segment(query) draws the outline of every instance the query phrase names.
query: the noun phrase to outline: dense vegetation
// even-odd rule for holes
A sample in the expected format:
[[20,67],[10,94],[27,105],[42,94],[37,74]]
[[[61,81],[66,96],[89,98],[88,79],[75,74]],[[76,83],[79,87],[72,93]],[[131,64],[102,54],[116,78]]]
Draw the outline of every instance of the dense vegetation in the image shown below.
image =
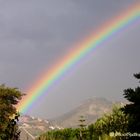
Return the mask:
[[[37,140],[100,140],[124,140],[133,139],[135,140],[140,139],[140,129],[140,88],[139,86],[134,89],[129,88],[124,90],[124,96],[129,102],[130,103],[122,107],[114,106],[111,113],[110,114],[106,114],[102,117],[100,118],[94,123],[88,126],[87,127],[84,123],[86,120],[82,117],[80,117],[79,123],[79,128],[76,129],[68,128],[63,129],[59,130],[54,130],[46,133],[40,136]],[[140,79],[140,73],[138,74],[134,74],[135,79]],[[139,135],[132,136],[134,133]]]
[[[127,131],[131,133],[135,133],[139,134],[139,137],[132,137],[129,139],[139,140],[140,138],[140,86],[138,86],[134,89],[130,88],[124,90],[124,96],[130,103],[131,104],[127,104],[123,109],[122,107],[122,110],[124,113],[129,115],[128,124]],[[136,74],[134,74],[134,77],[138,80],[140,80],[140,73]],[[140,81],[139,82],[140,84]]]
[[17,123],[19,115],[16,110],[15,106],[21,98],[22,96],[21,92],[16,88],[11,88],[7,87],[4,85],[0,85],[0,140],[18,140],[19,136],[18,126]]

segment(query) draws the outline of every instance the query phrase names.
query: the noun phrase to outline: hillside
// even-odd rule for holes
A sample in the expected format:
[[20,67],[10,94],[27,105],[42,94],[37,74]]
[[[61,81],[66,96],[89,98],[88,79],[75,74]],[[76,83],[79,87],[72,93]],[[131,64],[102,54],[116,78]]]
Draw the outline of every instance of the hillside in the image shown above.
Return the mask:
[[51,121],[45,120],[38,118],[33,117],[25,115],[26,116],[21,116],[19,122],[19,127],[21,132],[20,139],[23,140],[32,140],[34,139],[41,134],[47,131],[55,129],[59,129],[61,128],[56,125],[53,125]]
[[101,117],[103,114],[111,111],[113,104],[113,102],[106,100],[108,99],[102,98],[91,98],[93,99],[89,99],[82,103],[81,105],[67,113],[59,117],[54,119],[54,123],[58,124],[59,126],[66,127],[77,127],[79,123],[78,121],[80,117],[80,116],[84,116],[86,120],[86,124],[89,124],[95,122],[97,118]]
[[[79,106],[65,114],[59,117],[52,120],[44,120],[42,119],[29,116],[22,116],[21,115],[19,124],[21,132],[21,140],[27,140],[25,139],[33,140],[38,136],[43,133],[54,129],[59,129],[69,127],[78,127],[79,123],[78,121],[80,118],[80,116],[84,116],[86,121],[86,123],[87,125],[93,123],[100,117],[105,113],[110,112],[112,109],[113,104],[116,104],[104,98],[92,98],[82,102]],[[121,103],[119,102],[118,102],[119,104]]]

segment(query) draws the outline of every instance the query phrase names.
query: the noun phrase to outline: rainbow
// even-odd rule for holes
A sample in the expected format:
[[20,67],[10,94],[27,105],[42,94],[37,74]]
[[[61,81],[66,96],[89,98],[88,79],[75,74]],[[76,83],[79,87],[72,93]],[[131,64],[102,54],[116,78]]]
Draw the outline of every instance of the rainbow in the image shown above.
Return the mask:
[[70,52],[52,67],[50,68],[48,72],[43,73],[37,81],[38,82],[34,83],[32,87],[28,90],[27,95],[23,97],[23,98],[16,107],[18,111],[24,114],[26,114],[33,106],[36,101],[40,99],[39,98],[47,94],[52,86],[54,86],[55,83],[60,81],[61,78],[73,67],[81,60],[96,48],[106,41],[107,41],[115,34],[129,27],[134,23],[137,23],[140,18],[140,3],[136,3],[130,7],[126,10],[122,12],[117,16],[102,26],[99,26],[98,30],[97,31],[93,31],[93,33],[86,38],[81,42],[77,44],[73,47],[74,49]]

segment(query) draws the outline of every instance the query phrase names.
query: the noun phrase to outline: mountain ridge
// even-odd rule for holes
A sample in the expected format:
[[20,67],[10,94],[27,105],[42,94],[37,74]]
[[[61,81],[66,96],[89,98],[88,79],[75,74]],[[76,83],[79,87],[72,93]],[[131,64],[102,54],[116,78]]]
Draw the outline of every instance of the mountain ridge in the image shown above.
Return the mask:
[[95,97],[97,98],[91,98],[86,100],[79,105],[79,106],[72,110],[56,118],[55,118],[53,122],[63,127],[77,127],[79,122],[78,121],[80,117],[80,116],[84,116],[85,120],[86,120],[86,124],[88,125],[95,122],[97,119],[97,118],[101,117],[104,113],[110,112],[112,110],[112,106],[117,103],[120,103],[118,102],[114,102],[110,101],[105,98]]

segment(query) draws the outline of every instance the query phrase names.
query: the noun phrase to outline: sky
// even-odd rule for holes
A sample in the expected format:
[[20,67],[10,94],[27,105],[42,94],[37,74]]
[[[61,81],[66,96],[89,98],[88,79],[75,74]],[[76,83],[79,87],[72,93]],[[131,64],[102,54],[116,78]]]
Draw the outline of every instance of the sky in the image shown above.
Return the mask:
[[[121,11],[132,5],[140,0],[21,0],[23,1],[15,0],[0,0],[0,84],[5,84],[11,87],[18,87],[19,89],[27,94],[29,87],[33,86],[33,83],[38,80],[44,70],[49,70],[53,64],[55,64],[58,60],[62,58],[73,48],[75,44],[82,41],[86,36],[117,15]],[[139,54],[140,50],[140,25],[138,24],[129,28],[113,37],[112,39],[105,43],[99,48],[95,50],[91,56],[83,61],[78,67],[74,68],[72,73],[68,74],[45,96],[37,103],[29,113],[31,115],[46,118],[53,118],[69,111],[77,106],[87,99],[97,97],[103,97],[109,100],[114,101],[123,100],[123,90],[129,87],[134,87],[137,85],[137,81],[133,78],[133,74],[140,72],[140,62],[139,64],[140,56]]]

